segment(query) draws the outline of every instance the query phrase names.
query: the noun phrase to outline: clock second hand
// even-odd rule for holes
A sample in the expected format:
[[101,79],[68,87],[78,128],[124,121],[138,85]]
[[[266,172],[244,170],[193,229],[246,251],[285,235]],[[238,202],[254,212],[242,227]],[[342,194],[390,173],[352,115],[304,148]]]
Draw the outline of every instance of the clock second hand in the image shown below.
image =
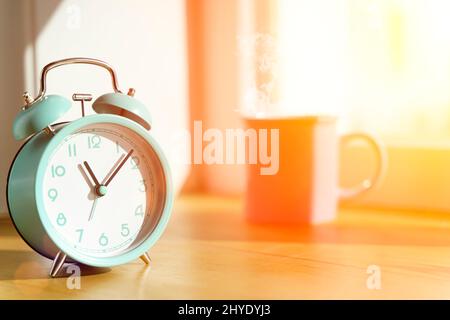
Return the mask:
[[96,208],[97,202],[99,199],[98,195],[94,200],[91,210],[88,220],[89,222],[92,219]]
[[99,195],[97,194],[97,190],[100,186],[100,184],[92,169],[86,160],[83,163],[92,179],[94,183],[94,185],[93,189],[95,198],[93,204],[91,208],[90,214],[88,220],[89,221],[92,219],[94,214],[98,199],[99,199]]

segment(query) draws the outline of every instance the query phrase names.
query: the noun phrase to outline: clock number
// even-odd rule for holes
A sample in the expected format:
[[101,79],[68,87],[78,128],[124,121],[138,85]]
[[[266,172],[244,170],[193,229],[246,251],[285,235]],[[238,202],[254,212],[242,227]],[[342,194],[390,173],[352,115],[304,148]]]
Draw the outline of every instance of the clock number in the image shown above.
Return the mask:
[[119,153],[120,151],[120,145],[118,141],[115,142],[116,146],[116,153]]
[[130,233],[130,231],[128,227],[128,224],[122,224],[121,227],[121,235],[124,237],[128,236]]
[[139,191],[144,192],[148,191],[147,190],[147,185],[145,180],[140,180],[140,184]]
[[57,217],[57,221],[56,221],[59,226],[64,226],[66,224],[67,220],[64,214],[63,213],[59,213]]
[[138,206],[137,207],[135,210],[135,216],[143,216],[144,213],[143,206],[142,204]]
[[56,166],[52,165],[51,169],[51,173],[53,178],[56,177],[61,177],[65,175],[66,171],[63,165],[58,165]]
[[99,239],[99,243],[101,246],[105,246],[107,245],[109,241],[106,235],[104,234],[106,233],[102,233]]
[[69,157],[76,157],[77,155],[76,144],[68,144],[68,151]]
[[48,190],[48,196],[51,200],[52,201],[54,202],[56,199],[58,195],[58,191],[54,188],[52,188]]
[[136,156],[132,156],[130,161],[132,165],[132,169],[138,169],[138,167],[140,163],[140,158]]
[[79,235],[78,242],[81,243],[83,235],[84,229],[78,229],[74,231],[80,234]]
[[98,135],[94,135],[92,136],[88,136],[88,147],[89,149],[96,148],[96,149],[100,148],[101,137]]

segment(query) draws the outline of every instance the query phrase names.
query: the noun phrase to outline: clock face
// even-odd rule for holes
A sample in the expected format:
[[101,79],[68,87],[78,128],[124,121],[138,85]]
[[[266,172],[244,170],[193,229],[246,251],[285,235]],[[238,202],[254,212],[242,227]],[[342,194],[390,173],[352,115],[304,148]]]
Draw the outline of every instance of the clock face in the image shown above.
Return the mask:
[[100,123],[85,127],[66,137],[53,151],[44,174],[42,195],[45,211],[57,235],[81,254],[94,257],[109,257],[119,255],[136,247],[150,235],[158,223],[163,211],[166,187],[164,173],[158,157],[150,144],[145,139],[129,128],[117,124],[107,123]]

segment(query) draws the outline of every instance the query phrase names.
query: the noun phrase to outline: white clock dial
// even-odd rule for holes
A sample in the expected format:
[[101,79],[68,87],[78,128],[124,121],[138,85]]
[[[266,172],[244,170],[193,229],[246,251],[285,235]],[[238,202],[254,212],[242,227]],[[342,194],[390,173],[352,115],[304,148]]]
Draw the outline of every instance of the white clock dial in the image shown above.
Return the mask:
[[82,254],[97,257],[107,257],[120,254],[137,246],[150,234],[158,222],[161,193],[164,189],[164,181],[157,156],[148,142],[132,130],[116,124],[102,123],[88,126],[65,138],[54,151],[48,164],[44,177],[42,195],[46,212],[57,234]]

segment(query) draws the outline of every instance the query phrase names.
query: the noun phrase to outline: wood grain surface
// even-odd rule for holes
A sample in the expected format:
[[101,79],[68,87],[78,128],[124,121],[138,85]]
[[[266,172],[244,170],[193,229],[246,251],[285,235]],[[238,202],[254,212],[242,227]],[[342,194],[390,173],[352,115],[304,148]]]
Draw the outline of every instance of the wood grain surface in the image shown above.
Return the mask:
[[[80,289],[69,289],[74,280],[65,276],[52,279],[47,276],[51,262],[35,253],[20,238],[8,218],[0,221],[0,299],[7,299],[259,299],[419,299],[450,299],[450,214],[348,209],[341,209],[337,222],[317,226],[299,227],[249,225],[244,218],[241,199],[220,198],[200,195],[185,195],[177,199],[173,217],[165,234],[149,253],[152,259],[151,267],[146,267],[140,260],[118,267],[101,269],[81,267]],[[380,289],[368,289],[367,282],[372,275],[367,273],[369,265],[379,269]]]

